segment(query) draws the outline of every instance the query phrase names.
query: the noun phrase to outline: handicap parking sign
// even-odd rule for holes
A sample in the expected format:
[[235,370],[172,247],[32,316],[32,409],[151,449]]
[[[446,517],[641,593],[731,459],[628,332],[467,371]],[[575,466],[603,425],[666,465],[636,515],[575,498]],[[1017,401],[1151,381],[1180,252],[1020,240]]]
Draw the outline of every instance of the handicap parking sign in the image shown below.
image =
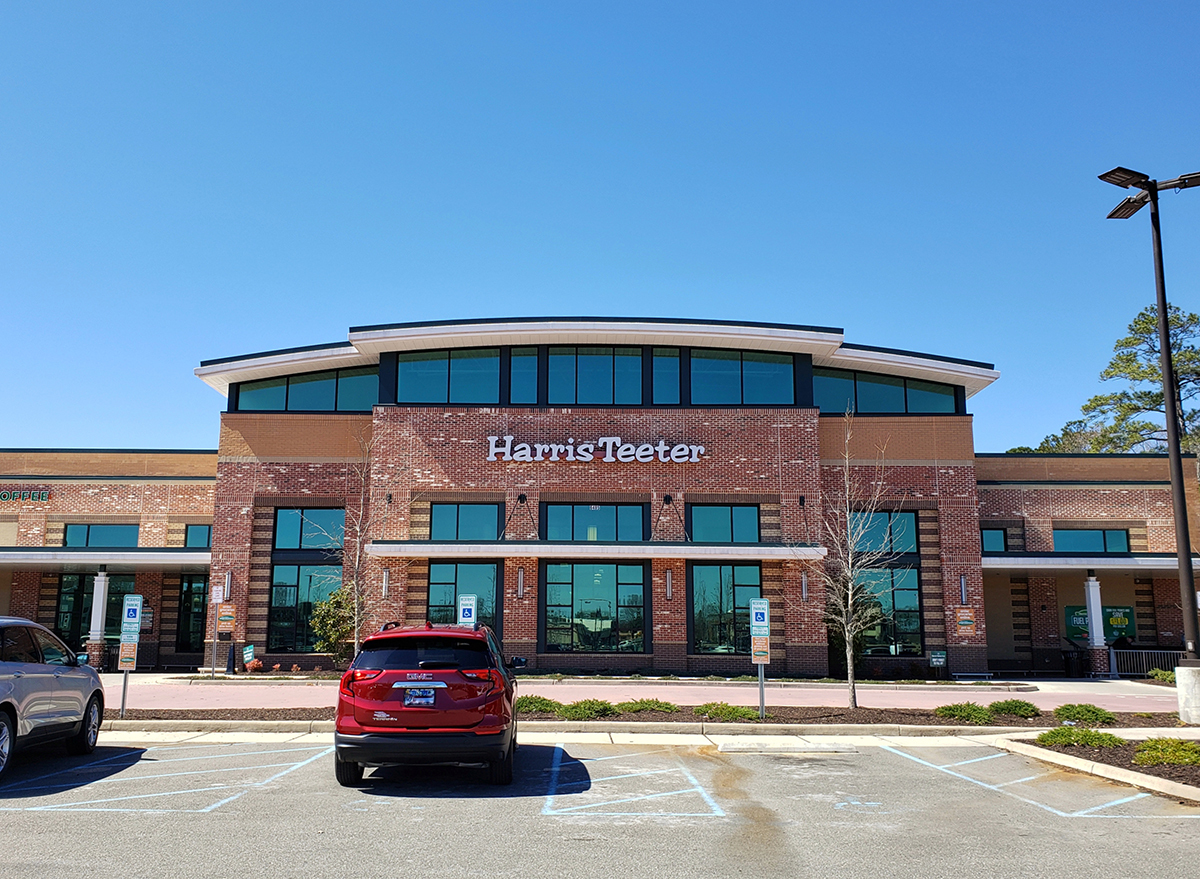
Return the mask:
[[761,611],[756,611],[755,616],[755,621],[760,623],[766,621],[766,614]]
[[458,625],[465,626],[473,626],[476,621],[477,596],[469,594],[459,595],[458,602]]

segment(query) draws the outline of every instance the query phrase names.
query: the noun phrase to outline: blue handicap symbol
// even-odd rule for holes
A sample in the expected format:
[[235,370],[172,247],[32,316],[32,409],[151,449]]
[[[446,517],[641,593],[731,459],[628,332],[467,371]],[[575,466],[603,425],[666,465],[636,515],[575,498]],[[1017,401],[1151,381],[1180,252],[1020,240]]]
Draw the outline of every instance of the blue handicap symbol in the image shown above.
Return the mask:
[[472,618],[472,609],[468,607],[463,607],[463,614],[464,618]]
[[131,619],[135,619],[137,616],[137,612],[136,608],[131,606],[127,610],[127,618]]
[[755,622],[765,622],[765,615],[762,611],[755,612]]

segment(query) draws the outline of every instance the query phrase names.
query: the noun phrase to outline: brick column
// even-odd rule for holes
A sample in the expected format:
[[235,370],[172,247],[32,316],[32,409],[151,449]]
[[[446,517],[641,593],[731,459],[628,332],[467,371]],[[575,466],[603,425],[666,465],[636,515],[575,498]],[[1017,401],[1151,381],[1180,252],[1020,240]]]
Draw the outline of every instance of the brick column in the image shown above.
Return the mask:
[[503,592],[502,639],[506,658],[521,656],[527,659],[529,668],[537,668],[537,636],[538,614],[538,560],[534,558],[508,558],[503,561]]

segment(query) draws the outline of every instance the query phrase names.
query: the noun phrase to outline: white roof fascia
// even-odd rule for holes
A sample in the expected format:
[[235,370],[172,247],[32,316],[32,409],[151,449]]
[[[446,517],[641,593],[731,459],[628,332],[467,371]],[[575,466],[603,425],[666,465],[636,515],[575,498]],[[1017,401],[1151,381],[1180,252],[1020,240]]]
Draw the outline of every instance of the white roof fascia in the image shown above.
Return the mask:
[[226,397],[230,384],[299,373],[349,367],[373,365],[378,362],[378,356],[363,355],[352,344],[334,348],[282,353],[197,367],[194,371],[195,375]]
[[135,569],[176,570],[182,568],[209,567],[211,562],[211,550],[182,551],[166,550],[159,552],[152,550],[64,550],[53,548],[0,548],[0,568],[29,567],[42,570],[84,566],[93,567],[100,565],[118,567],[123,570]]
[[[1099,570],[1168,571],[1178,571],[1178,562],[1175,556],[1152,557],[1124,556],[1109,557],[1097,556],[1063,557],[1058,556],[983,556],[982,561],[983,570],[1055,569],[1074,570],[1086,569]],[[1193,568],[1200,566],[1200,559],[1193,558]]]
[[715,545],[666,542],[649,542],[637,544],[581,543],[553,544],[542,541],[512,541],[477,543],[405,542],[368,543],[365,550],[369,556],[380,558],[457,558],[472,557],[497,558],[632,559],[678,559],[724,561],[795,560],[822,560],[828,552],[823,546],[784,546],[755,544]]
[[932,358],[925,358],[915,354],[873,351],[850,348],[841,348],[830,356],[814,356],[814,366],[844,369],[854,369],[902,376],[936,382],[965,386],[967,398],[984,389],[1000,377],[1000,372],[994,369]]
[[385,351],[402,351],[446,347],[560,344],[585,345],[647,345],[733,348],[830,354],[842,344],[843,334],[777,327],[695,324],[683,322],[629,321],[514,321],[498,323],[425,326],[370,330],[351,333],[349,339],[362,353],[376,355]]

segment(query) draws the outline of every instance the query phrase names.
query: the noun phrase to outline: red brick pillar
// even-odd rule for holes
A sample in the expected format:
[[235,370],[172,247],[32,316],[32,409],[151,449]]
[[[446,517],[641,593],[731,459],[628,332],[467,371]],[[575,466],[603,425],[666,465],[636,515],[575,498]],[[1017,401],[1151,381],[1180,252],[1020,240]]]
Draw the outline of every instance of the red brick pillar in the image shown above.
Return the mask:
[[[681,559],[660,559],[651,562],[651,615],[646,622],[653,649],[653,656],[646,656],[646,666],[653,665],[654,671],[674,673],[687,670],[687,634],[686,562]],[[667,575],[670,571],[671,598],[667,598]]]
[[526,658],[530,668],[537,668],[538,587],[538,560],[534,558],[509,558],[503,561],[503,589],[502,638],[506,659],[517,655]]
[[1095,676],[1107,675],[1110,671],[1109,664],[1109,653],[1108,648],[1089,648],[1088,653],[1091,673]]

